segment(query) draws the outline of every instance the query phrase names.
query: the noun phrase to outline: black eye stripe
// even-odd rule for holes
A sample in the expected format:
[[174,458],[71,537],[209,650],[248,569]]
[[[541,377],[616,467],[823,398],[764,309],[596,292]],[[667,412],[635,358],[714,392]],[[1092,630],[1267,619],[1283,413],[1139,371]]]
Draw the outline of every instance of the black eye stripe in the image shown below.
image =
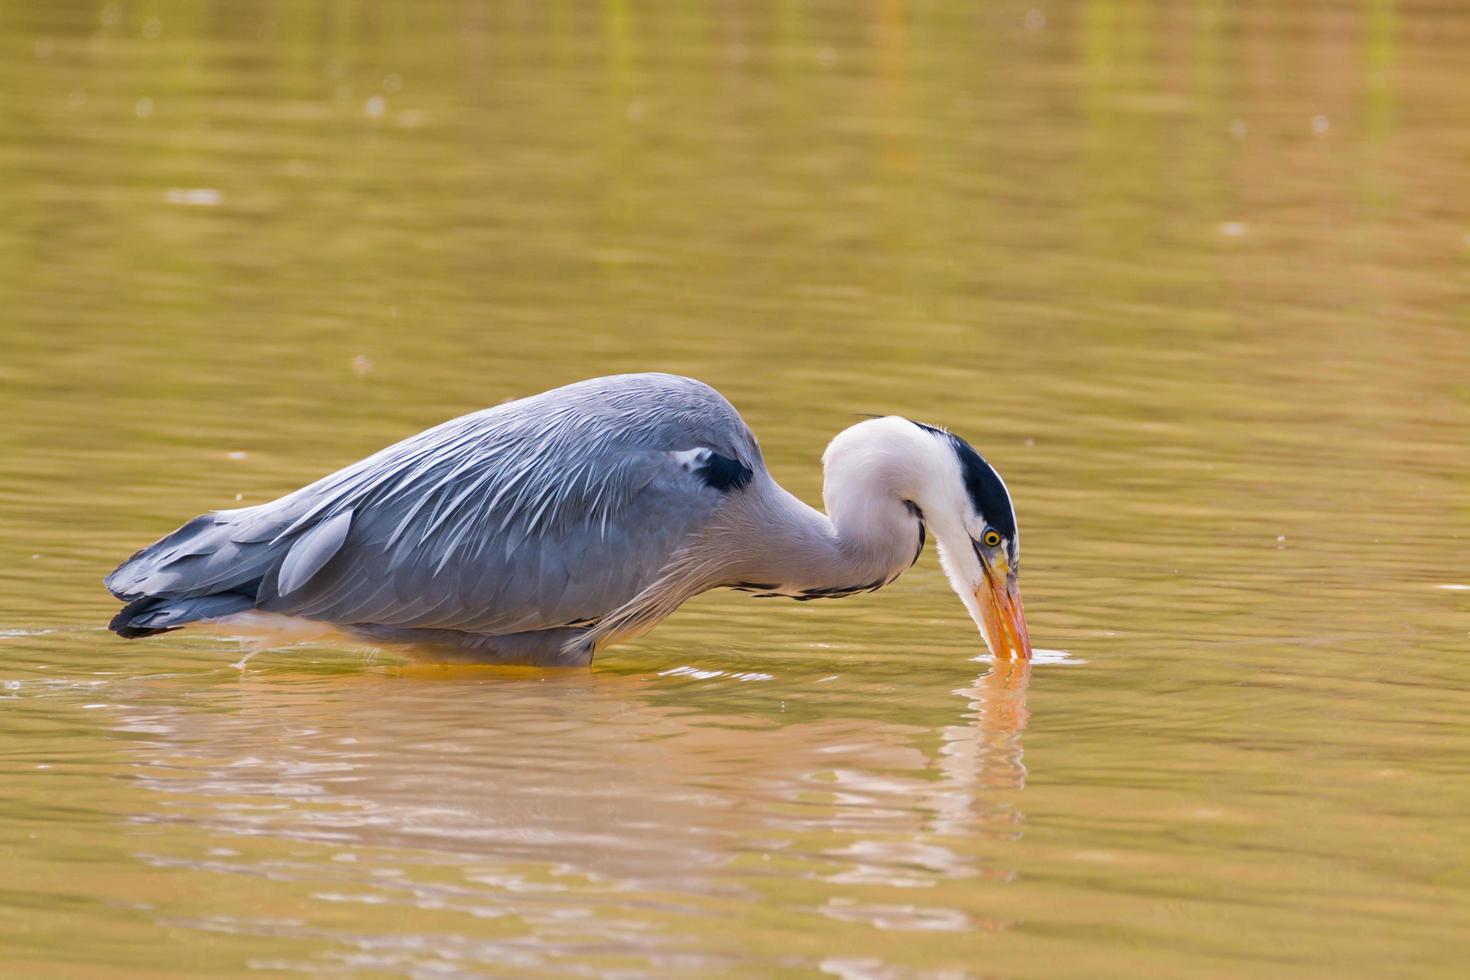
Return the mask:
[[975,512],[1007,538],[1014,538],[1016,523],[1012,502],[1004,483],[993,467],[963,439],[949,432],[915,421],[916,426],[945,441],[957,456],[966,491]]

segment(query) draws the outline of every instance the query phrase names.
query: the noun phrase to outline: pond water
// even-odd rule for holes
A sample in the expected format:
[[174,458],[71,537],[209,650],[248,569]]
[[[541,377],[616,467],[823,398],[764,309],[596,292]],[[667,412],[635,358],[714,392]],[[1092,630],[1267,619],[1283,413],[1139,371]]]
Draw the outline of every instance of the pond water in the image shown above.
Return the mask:
[[[0,6],[0,973],[32,977],[169,975],[994,977],[1461,976],[1470,953],[1470,257],[1470,8],[1428,3],[931,2],[698,4],[34,2]],[[951,425],[998,465],[1017,499],[1035,664],[992,667],[930,550],[900,582],[872,596],[807,605],[712,593],[586,672],[434,668],[327,646],[262,653],[240,674],[230,642],[186,633],[127,643],[102,629],[115,607],[99,582],[120,559],[200,511],[267,500],[443,418],[585,377],[642,368],[683,372],[714,383],[744,411],[783,483],[816,502],[825,440],[867,411]]]

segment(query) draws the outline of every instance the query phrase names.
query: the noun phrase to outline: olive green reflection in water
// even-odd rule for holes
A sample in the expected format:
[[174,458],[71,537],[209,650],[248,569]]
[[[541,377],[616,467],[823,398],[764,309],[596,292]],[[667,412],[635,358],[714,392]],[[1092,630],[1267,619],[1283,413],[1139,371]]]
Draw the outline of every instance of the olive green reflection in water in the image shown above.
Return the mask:
[[[292,972],[847,976],[1457,976],[1470,950],[1466,758],[1470,751],[1470,338],[1463,163],[1470,158],[1469,15],[1449,5],[1214,3],[874,4],[27,4],[0,7],[0,865],[0,959],[18,975]],[[815,502],[823,442],[864,412],[894,412],[955,427],[1006,474],[1025,530],[1024,590],[1035,643],[1068,653],[993,669],[931,556],[876,596],[799,605],[712,594],[584,673],[442,670],[325,647],[264,654],[239,676],[230,644],[187,634],[127,645],[99,629],[114,608],[99,581],[117,560],[203,509],[264,501],[447,416],[591,375],[643,368],[688,372],[719,386],[747,414],[778,479]]]

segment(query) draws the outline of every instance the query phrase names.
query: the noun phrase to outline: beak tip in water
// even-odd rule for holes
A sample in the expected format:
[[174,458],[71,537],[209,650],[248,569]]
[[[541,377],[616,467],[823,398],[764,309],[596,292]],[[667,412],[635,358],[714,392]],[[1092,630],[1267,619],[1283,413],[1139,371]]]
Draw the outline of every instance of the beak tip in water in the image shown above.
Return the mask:
[[976,591],[985,625],[984,635],[995,659],[1031,659],[1032,649],[1019,590],[1013,581],[1002,586],[992,580]]

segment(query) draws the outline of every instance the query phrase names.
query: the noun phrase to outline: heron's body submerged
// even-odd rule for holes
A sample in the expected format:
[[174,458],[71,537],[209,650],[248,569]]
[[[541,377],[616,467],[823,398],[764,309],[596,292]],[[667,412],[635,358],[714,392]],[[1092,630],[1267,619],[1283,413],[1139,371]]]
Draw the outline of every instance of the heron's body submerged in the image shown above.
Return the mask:
[[[923,472],[954,463],[931,449],[931,431],[899,419],[880,419],[846,430],[829,448],[826,516],[790,496],[767,473],[756,440],[735,409],[714,389],[687,378],[649,374],[593,379],[459,418],[427,430],[274,502],[202,515],[122,564],[106,583],[127,604],[110,625],[123,637],[146,636],[200,621],[255,627],[296,622],[334,626],[367,643],[410,643],[438,659],[528,663],[586,663],[597,648],[647,630],[695,594],[724,585],[804,599],[850,594],[886,585],[912,563],[923,540],[923,501],[936,480],[963,497],[958,476]],[[951,520],[949,500],[927,519]]]

